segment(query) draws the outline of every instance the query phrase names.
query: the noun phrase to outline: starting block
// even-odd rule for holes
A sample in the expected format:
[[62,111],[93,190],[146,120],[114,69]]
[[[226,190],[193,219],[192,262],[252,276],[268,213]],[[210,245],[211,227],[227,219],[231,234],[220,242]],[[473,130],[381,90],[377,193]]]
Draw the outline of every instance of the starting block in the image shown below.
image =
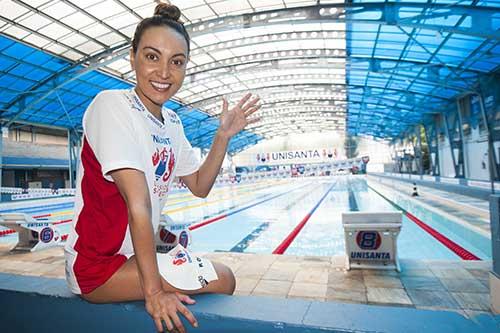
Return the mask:
[[397,238],[401,229],[402,223],[402,216],[401,212],[351,212],[342,214],[342,221],[344,229],[346,252],[347,257],[346,262],[346,269],[357,268],[380,269],[395,269],[399,272],[401,271],[397,255]]
[[19,237],[18,243],[16,245],[11,251],[30,251],[32,252],[43,249],[56,246],[61,242],[61,234],[58,229],[49,222],[42,222],[36,221],[33,217],[23,213],[0,213],[0,225],[14,230],[18,233]]

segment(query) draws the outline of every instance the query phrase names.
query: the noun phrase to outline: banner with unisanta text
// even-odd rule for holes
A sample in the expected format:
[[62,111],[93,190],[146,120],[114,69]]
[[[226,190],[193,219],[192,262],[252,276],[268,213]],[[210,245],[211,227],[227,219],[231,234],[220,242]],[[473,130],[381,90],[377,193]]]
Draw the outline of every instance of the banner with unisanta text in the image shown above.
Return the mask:
[[316,149],[307,149],[287,151],[262,152],[256,153],[253,160],[253,164],[263,164],[276,165],[289,164],[312,163],[318,163],[334,161],[341,159],[345,159],[340,149],[334,148],[318,148]]

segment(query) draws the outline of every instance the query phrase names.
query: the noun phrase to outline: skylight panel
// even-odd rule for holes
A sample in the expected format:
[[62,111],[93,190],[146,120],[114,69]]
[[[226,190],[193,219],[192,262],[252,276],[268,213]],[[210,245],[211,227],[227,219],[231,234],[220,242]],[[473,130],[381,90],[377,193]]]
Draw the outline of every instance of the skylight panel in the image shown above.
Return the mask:
[[62,18],[61,21],[62,22],[72,27],[77,30],[78,30],[89,25],[93,23],[95,23],[95,21],[88,16],[79,12],[75,12],[75,13],[68,16]]
[[87,40],[86,38],[79,34],[74,33],[69,36],[63,39],[60,41],[67,45],[73,47],[75,47],[86,42]]
[[75,12],[76,10],[72,7],[68,5],[63,2],[50,2],[50,4],[42,8],[43,12],[52,17],[55,19],[60,19],[69,15]]
[[71,50],[69,50],[62,54],[62,56],[70,59],[74,61],[75,61],[79,60],[82,56],[78,53]]
[[40,33],[54,40],[56,40],[71,33],[72,31],[63,26],[58,23],[54,22],[54,23],[50,24],[39,30],[39,34]]
[[108,18],[106,21],[107,24],[118,30],[124,27],[126,27],[132,24],[134,24],[134,25],[139,23],[139,19],[134,15],[128,12],[124,13],[123,13],[111,18]]
[[22,40],[33,45],[37,47],[42,48],[51,42],[49,40],[45,38],[34,34],[31,34],[27,36]]
[[250,8],[249,4],[245,1],[224,0],[226,1],[221,1],[212,3],[210,6],[220,15],[233,14],[237,14],[233,12],[247,12],[251,11],[251,6]]
[[101,49],[103,48],[98,44],[90,40],[85,43],[77,47],[80,51],[86,54],[92,54]]
[[53,53],[58,55],[63,53],[67,51],[69,49],[59,44],[54,43],[47,45],[45,48],[45,50],[47,50]]
[[199,47],[201,47],[212,44],[217,43],[218,41],[217,37],[213,34],[212,33],[209,33],[198,36],[192,37],[191,40],[196,43]]
[[18,23],[32,30],[36,31],[45,26],[51,23],[52,21],[38,14],[33,14],[24,19],[19,21]]
[[[156,3],[152,2],[149,2],[149,3],[140,7],[138,7],[134,8],[134,10],[137,14],[143,18],[150,17],[153,15],[155,6],[156,6]],[[185,21],[184,18],[183,21]]]
[[203,6],[194,7],[189,9],[185,9],[182,14],[187,17],[190,21],[195,21],[201,19],[206,19],[216,17],[216,15],[209,6],[205,5],[201,5]]
[[11,36],[15,38],[22,39],[29,35],[31,33],[26,30],[25,29],[14,26],[8,26],[2,30],[2,32]]
[[215,58],[217,60],[221,60],[231,58],[234,56],[232,52],[228,50],[222,50],[220,51],[214,52],[210,52],[211,56]]
[[111,18],[125,11],[124,8],[114,1],[103,1],[92,6],[84,8],[86,11],[99,19]]
[[199,66],[204,64],[213,62],[213,59],[209,56],[206,54],[201,54],[199,55],[198,55],[191,57],[191,61],[195,63]]
[[113,32],[110,33],[99,37],[99,41],[107,45],[112,46],[116,44],[125,42],[124,38],[117,34]]

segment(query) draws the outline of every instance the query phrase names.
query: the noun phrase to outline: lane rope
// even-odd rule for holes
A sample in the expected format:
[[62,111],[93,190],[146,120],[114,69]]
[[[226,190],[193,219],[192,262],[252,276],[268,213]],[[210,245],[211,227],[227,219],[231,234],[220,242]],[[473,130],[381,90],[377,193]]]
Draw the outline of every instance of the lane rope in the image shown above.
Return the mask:
[[470,260],[481,261],[481,259],[472,253],[430,226],[422,221],[412,214],[373,188],[373,187],[369,185],[367,186],[391,204],[396,208],[404,213],[406,217],[416,224],[434,238],[462,259],[465,260]]

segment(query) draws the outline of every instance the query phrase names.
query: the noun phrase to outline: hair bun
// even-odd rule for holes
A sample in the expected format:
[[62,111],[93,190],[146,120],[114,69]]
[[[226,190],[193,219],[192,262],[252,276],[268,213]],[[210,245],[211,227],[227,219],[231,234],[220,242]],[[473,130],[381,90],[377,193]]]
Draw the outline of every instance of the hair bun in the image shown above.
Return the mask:
[[164,3],[159,3],[156,7],[154,13],[154,15],[158,15],[169,19],[178,22],[180,17],[181,17],[181,12],[179,8],[177,6]]

